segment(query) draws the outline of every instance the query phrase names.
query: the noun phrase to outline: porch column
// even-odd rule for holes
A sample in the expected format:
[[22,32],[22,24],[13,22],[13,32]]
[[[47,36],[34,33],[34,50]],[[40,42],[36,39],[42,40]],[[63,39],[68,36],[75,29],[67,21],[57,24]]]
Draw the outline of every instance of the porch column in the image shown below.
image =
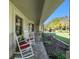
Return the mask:
[[39,28],[39,24],[35,24],[35,41],[38,42],[40,41],[40,33]]
[[35,32],[39,32],[39,25],[37,24],[35,24]]

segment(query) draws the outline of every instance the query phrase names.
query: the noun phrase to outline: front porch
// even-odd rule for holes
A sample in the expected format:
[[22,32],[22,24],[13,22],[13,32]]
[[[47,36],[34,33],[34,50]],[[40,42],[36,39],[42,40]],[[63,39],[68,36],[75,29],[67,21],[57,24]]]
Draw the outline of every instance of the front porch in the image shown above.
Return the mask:
[[[19,51],[19,54],[16,50],[17,45],[16,42],[16,36],[18,36],[19,35],[17,30],[18,30],[18,26],[16,25],[20,25],[20,24],[17,23],[20,22],[21,24],[20,29],[20,34],[25,38],[25,42],[26,41],[31,38],[33,39],[33,44],[31,44],[33,50],[34,56],[27,58],[28,59],[61,59],[60,56],[57,55],[57,53],[61,53],[62,51],[64,57],[66,53],[66,51],[70,50],[69,49],[69,45],[67,45],[58,40],[56,40],[56,38],[52,35],[51,35],[44,33],[44,24],[43,24],[46,20],[51,14],[52,13],[59,7],[59,4],[60,6],[63,2],[63,0],[18,0],[20,1],[16,0],[10,0],[9,6],[10,10],[8,11],[10,12],[9,19],[10,17],[9,22],[9,31],[10,29],[9,36],[9,58],[12,59],[22,59],[22,57]],[[18,18],[22,20],[21,23],[20,21],[17,21],[16,15],[21,18]],[[50,36],[50,41],[49,39]],[[32,38],[31,36],[32,34]]]
[[[39,37],[38,40],[36,39],[34,44],[32,44],[33,52],[34,52],[34,56],[33,56],[27,59],[61,59],[62,57],[62,59],[69,58],[69,44],[66,43],[65,45],[65,42],[64,42],[58,40],[53,36],[52,35],[50,39],[49,36],[51,35],[44,33],[42,33],[42,35],[41,40]],[[17,52],[16,51],[10,59],[22,59],[21,54]],[[61,54],[62,54],[62,55],[61,56]],[[65,57],[66,58],[64,58],[64,57]]]

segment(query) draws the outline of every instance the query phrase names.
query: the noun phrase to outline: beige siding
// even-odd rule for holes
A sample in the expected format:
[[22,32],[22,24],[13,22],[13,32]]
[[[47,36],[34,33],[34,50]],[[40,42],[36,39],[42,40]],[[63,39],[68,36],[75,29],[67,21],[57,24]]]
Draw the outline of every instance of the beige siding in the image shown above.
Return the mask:
[[9,53],[10,57],[11,57],[15,50],[16,45],[15,36],[14,38],[15,34],[14,36],[15,32],[15,16],[16,14],[22,18],[23,20],[23,30],[25,30],[27,26],[28,23],[34,23],[31,21],[26,17],[24,15],[20,10],[15,7],[13,3],[10,2],[9,5],[9,51],[10,49]]

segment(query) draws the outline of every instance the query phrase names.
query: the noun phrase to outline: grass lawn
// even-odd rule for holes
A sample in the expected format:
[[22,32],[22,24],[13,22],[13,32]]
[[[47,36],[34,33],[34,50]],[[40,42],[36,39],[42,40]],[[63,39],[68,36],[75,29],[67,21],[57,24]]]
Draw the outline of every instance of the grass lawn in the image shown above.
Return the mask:
[[69,33],[61,33],[57,32],[55,33],[51,32],[53,33],[47,33],[50,34],[54,36],[58,39],[68,44],[70,43]]
[[55,35],[56,38],[68,44],[69,44],[70,41],[69,38],[68,38],[61,36]]
[[64,37],[69,39],[69,33],[56,33],[56,35]]

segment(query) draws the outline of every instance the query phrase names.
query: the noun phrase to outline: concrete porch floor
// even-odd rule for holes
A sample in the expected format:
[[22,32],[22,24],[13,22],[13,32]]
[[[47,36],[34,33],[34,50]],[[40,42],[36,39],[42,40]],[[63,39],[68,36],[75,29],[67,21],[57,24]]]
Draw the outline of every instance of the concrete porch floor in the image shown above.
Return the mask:
[[[35,45],[32,45],[34,53],[34,56],[29,58],[26,59],[49,59],[49,58],[46,51],[44,46],[43,43],[44,42],[36,42]],[[9,59],[22,59],[20,53],[19,55],[15,55],[11,58]]]

